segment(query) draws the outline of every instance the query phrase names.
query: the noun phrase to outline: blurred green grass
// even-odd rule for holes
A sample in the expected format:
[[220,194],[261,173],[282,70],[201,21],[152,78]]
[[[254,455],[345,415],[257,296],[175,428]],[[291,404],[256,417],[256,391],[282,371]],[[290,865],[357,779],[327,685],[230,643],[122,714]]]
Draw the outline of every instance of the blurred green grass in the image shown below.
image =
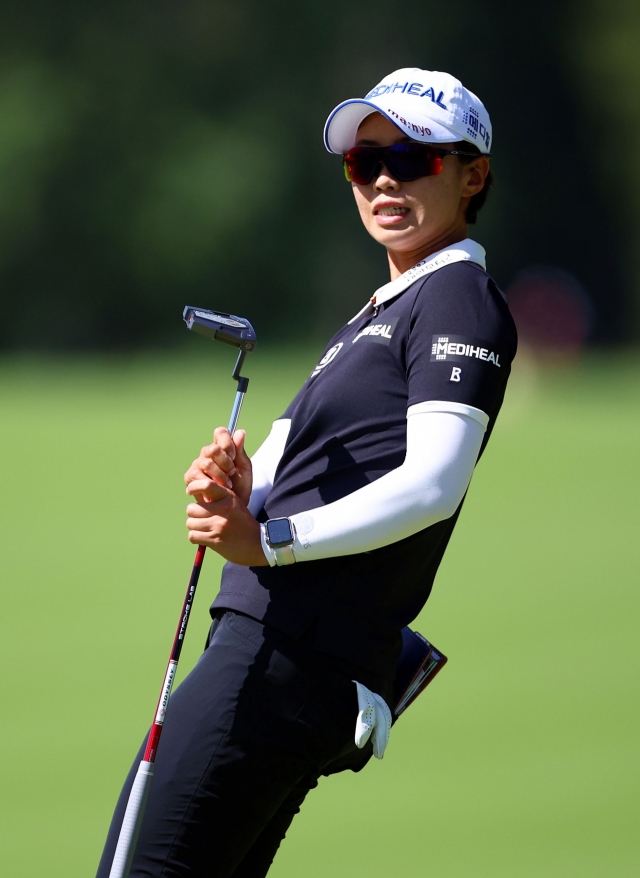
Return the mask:
[[[385,762],[323,781],[295,822],[271,872],[275,878],[370,875],[451,878],[622,878],[638,874],[638,651],[637,647],[640,442],[640,361],[636,356],[603,354],[573,368],[538,372],[522,357],[491,445],[481,464],[431,599],[416,625],[451,657],[447,669],[395,728]],[[215,424],[226,422],[233,395],[232,352],[212,346],[204,354],[59,361],[6,359],[0,363],[3,612],[0,620],[3,702],[0,823],[3,875],[77,878],[93,875],[119,785],[151,716],[194,551],[185,540],[182,473]],[[253,451],[315,362],[318,350],[257,350],[247,364],[252,383],[241,420]],[[209,554],[181,664],[183,676],[201,650],[208,625],[207,607],[217,588],[220,564]]]

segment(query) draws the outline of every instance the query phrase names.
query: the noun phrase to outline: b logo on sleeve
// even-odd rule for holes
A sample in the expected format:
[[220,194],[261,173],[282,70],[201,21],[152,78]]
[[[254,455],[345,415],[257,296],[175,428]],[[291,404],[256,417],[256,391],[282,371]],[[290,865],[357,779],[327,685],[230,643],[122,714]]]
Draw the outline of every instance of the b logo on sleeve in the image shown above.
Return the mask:
[[489,343],[480,339],[471,338],[455,335],[439,335],[432,335],[432,346],[430,362],[467,362],[474,359],[489,363],[499,368],[501,367],[499,352],[491,348]]

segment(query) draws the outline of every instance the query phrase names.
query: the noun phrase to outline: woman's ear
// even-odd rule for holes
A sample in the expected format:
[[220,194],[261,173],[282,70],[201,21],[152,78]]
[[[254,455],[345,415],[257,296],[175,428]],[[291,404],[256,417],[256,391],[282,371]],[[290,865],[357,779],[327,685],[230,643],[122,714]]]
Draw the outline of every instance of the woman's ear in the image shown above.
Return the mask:
[[464,183],[462,197],[472,197],[482,190],[490,169],[489,159],[482,156],[467,165],[463,165]]

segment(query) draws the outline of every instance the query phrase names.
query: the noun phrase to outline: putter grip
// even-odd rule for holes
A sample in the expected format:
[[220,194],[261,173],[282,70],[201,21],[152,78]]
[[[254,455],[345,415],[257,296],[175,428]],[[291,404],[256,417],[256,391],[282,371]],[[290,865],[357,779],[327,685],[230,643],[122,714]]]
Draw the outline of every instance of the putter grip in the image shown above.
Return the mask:
[[108,878],[128,878],[132,860],[153,776],[154,764],[143,760],[140,764],[130,793],[117,844],[110,872]]

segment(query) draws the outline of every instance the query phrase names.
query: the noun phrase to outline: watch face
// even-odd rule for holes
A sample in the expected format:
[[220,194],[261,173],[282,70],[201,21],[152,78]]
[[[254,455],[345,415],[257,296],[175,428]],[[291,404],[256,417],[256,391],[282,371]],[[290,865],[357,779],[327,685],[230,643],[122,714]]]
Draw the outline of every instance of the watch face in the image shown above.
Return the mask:
[[269,545],[273,548],[277,548],[286,545],[291,544],[293,540],[293,535],[290,523],[287,517],[279,519],[273,519],[266,522],[266,527]]

